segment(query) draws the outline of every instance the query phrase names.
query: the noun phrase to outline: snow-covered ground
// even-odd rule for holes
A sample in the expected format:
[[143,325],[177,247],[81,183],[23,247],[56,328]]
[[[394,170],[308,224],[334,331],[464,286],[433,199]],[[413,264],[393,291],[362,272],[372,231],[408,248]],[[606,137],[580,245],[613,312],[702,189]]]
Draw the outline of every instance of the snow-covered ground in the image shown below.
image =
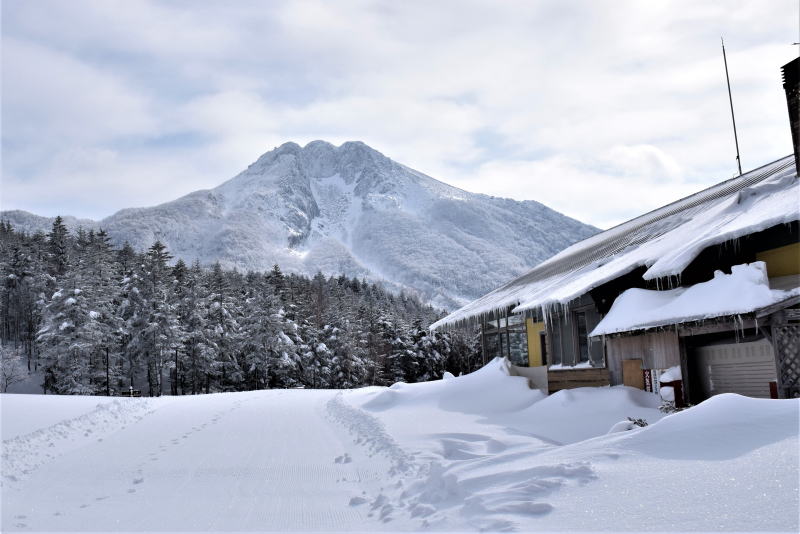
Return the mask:
[[[281,390],[152,399],[2,395],[2,531],[82,530],[109,531],[288,530],[552,530],[798,531],[798,442],[799,400],[760,400],[723,394],[691,409],[664,418],[655,395],[624,387],[571,389],[546,397],[528,387],[524,378],[508,376],[504,363],[498,359],[474,374],[427,383],[347,391]],[[628,417],[645,418],[650,426],[607,433]]]

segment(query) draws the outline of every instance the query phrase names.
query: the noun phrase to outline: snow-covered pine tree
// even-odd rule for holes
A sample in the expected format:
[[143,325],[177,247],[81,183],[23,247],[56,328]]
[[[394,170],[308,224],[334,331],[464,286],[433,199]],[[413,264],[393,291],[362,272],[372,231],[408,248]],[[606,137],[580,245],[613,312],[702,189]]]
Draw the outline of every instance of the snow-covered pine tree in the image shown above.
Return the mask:
[[[388,384],[397,379],[411,381],[440,376],[442,363],[454,373],[469,372],[479,365],[474,335],[427,333],[423,329],[440,315],[410,294],[393,295],[374,282],[318,274],[312,279],[296,274],[283,274],[277,266],[266,274],[252,273],[247,276],[218,267],[208,271],[195,262],[190,269],[180,260],[172,268],[166,248],[159,242],[140,255],[127,244],[115,250],[104,231],[81,231],[73,238],[58,219],[49,234],[26,235],[0,220],[0,342],[26,349],[32,372],[36,372],[39,352],[47,368],[47,391],[111,393],[133,387],[151,395],[247,389],[257,387],[353,387],[365,384]],[[165,371],[171,378],[166,388]]]
[[134,269],[130,277],[126,277],[128,286],[124,292],[127,303],[126,332],[129,337],[128,348],[131,367],[138,367],[135,363],[142,362],[145,366],[148,390],[150,396],[159,396],[163,391],[163,372],[166,362],[173,350],[177,347],[178,332],[177,318],[170,299],[171,281],[171,270],[168,266],[169,255],[164,245],[158,241],[144,254],[140,265]]
[[45,375],[44,390],[60,394],[97,394],[92,385],[90,367],[92,353],[95,349],[97,340],[97,330],[89,303],[80,288],[62,288],[55,292],[50,298],[45,310],[45,318],[37,340],[41,347],[45,365]]
[[414,373],[418,381],[427,381],[441,378],[444,372],[449,344],[443,337],[428,331],[423,325],[421,319],[416,319],[412,325],[410,335],[416,362]]
[[57,216],[54,221],[50,232],[48,235],[48,261],[50,274],[57,277],[65,274],[69,264],[69,251],[70,243],[68,231],[61,216]]
[[207,312],[205,326],[206,340],[216,353],[216,360],[210,374],[217,379],[220,390],[225,391],[235,390],[244,380],[244,374],[237,359],[237,336],[239,328],[236,318],[236,306],[231,294],[229,282],[218,261],[206,276],[207,302]]
[[187,356],[186,369],[183,375],[186,390],[194,394],[210,390],[211,375],[215,359],[215,354],[206,337],[207,325],[207,302],[208,296],[203,281],[204,274],[199,262],[195,261],[187,272],[180,289],[181,296],[178,312],[180,324],[180,335],[183,339],[183,345]]

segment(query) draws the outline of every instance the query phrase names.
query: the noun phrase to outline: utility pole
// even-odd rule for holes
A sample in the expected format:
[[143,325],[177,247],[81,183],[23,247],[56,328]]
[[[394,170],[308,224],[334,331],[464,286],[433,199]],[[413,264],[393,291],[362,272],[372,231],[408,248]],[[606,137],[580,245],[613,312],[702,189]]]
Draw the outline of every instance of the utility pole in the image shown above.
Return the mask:
[[732,96],[728,71],[725,47],[724,46],[724,41],[721,36],[722,49],[725,68],[727,86],[729,97],[730,107],[732,119],[735,143],[736,151],[736,159],[740,177],[742,172],[738,141],[738,138],[735,121],[734,110],[732,100]]

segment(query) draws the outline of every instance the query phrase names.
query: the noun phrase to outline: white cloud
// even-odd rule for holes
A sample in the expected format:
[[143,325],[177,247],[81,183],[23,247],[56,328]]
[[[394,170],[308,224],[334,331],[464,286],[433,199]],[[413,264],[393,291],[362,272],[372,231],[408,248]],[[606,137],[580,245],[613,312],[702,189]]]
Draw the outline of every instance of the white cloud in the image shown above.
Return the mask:
[[74,57],[35,43],[3,37],[3,113],[4,137],[37,139],[43,142],[93,143],[118,136],[143,135],[157,131],[158,125],[149,108],[149,99],[145,92],[130,89],[124,78],[112,72],[95,67]]
[[558,155],[533,161],[519,160],[489,162],[480,166],[465,184],[470,189],[481,189],[496,196],[535,200],[572,217],[584,220],[588,205],[592,207],[592,223],[602,228],[607,228],[656,207],[681,198],[695,191],[698,186],[683,181],[677,164],[654,147],[646,146],[616,146],[598,158],[585,160],[569,155]]
[[228,179],[267,150],[288,140],[362,140],[398,161],[465,189],[522,199],[535,199],[584,221],[605,227],[730,176],[736,170],[718,36],[726,35],[744,166],[753,168],[792,150],[778,67],[794,57],[797,5],[791,0],[764,3],[695,1],[499,1],[390,2],[386,1],[164,2],[79,1],[59,2],[3,1],[3,207],[99,217],[133,204],[154,204]]

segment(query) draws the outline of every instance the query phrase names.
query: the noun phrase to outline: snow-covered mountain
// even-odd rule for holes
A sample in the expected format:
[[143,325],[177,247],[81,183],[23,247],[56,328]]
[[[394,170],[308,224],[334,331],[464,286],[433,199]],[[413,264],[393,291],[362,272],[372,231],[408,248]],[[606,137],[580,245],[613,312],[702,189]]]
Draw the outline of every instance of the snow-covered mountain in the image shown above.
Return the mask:
[[[393,161],[361,142],[349,142],[337,147],[321,140],[302,147],[289,142],[261,156],[242,173],[213,189],[197,191],[173,201],[153,207],[124,209],[98,222],[69,219],[68,225],[105,228],[115,242],[129,241],[137,250],[147,248],[157,239],[165,243],[172,254],[188,261],[221,262],[224,266],[264,270],[277,263],[286,271],[335,274],[381,279],[398,288],[411,289],[433,304],[449,309],[480,296],[578,240],[596,233],[597,229],[560,214],[535,201],[518,201],[471,193],[455,188]],[[47,231],[52,220],[20,211],[5,211],[0,215],[20,229]]]

